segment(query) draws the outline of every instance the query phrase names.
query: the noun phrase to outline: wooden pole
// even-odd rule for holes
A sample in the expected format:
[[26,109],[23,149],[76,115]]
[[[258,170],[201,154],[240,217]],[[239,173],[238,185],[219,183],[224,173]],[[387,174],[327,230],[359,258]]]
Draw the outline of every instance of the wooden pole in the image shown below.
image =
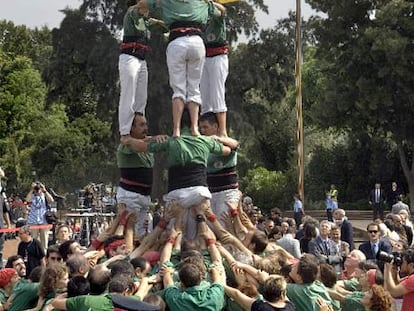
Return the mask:
[[297,117],[297,125],[298,157],[297,161],[298,171],[298,192],[304,205],[305,198],[304,193],[304,174],[303,151],[303,126],[302,103],[302,96],[301,73],[302,60],[301,37],[301,0],[296,0],[296,32],[295,30],[296,38],[296,60],[295,65],[296,87],[296,95]]

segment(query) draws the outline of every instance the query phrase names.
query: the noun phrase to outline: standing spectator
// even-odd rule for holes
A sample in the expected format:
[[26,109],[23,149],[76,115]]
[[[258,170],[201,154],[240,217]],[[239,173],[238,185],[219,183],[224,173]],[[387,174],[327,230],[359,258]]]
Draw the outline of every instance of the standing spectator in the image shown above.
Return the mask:
[[304,253],[309,253],[309,243],[312,239],[316,238],[317,234],[317,230],[316,226],[314,222],[307,222],[304,226],[303,230],[304,234],[302,238],[300,238],[300,244],[301,252]]
[[[47,225],[47,223],[45,215],[47,211],[49,204],[53,202],[54,200],[52,196],[46,189],[45,185],[39,182],[36,182],[31,184],[31,189],[26,197],[26,201],[30,203],[30,209],[27,221],[27,225]],[[47,249],[48,245],[49,229],[33,229],[31,234],[34,239],[38,239],[40,241],[44,251]]]
[[[4,190],[2,187],[1,182],[1,178],[5,176],[4,172],[0,166],[0,229],[4,228],[8,228],[11,226],[10,219],[10,214],[9,208]],[[5,238],[5,234],[4,233],[0,233],[0,270],[3,266],[3,251]]]
[[337,190],[335,185],[331,183],[330,188],[330,189],[327,194],[327,210],[326,208],[327,214],[327,219],[332,222],[333,221],[332,214],[338,207],[338,190]]
[[404,275],[408,276],[398,281],[398,283],[394,280],[393,275],[397,273],[397,266],[391,263],[385,263],[384,277],[385,283],[387,289],[394,298],[403,296],[403,303],[401,311],[409,311],[413,310],[414,296],[414,250],[410,249],[403,253],[403,261],[399,271]]
[[280,246],[287,251],[296,258],[300,258],[301,254],[300,247],[300,242],[294,238],[294,232],[295,232],[294,228],[289,228],[283,236],[283,237],[277,240],[276,244]]
[[410,211],[409,206],[403,202],[403,195],[399,195],[397,198],[397,202],[396,203],[392,205],[391,212],[394,214],[400,214],[398,213],[402,210],[406,210],[409,214]]
[[26,267],[26,275],[30,275],[31,271],[36,267],[40,265],[45,266],[46,263],[45,258],[45,253],[43,248],[40,242],[31,236],[31,231],[28,225],[19,228],[18,234],[20,239],[20,243],[18,245],[18,254],[22,257]]
[[379,225],[376,223],[370,223],[367,227],[367,232],[369,236],[369,241],[364,242],[359,246],[359,250],[363,252],[367,260],[373,260],[381,269],[383,272],[384,263],[376,260],[378,252],[383,251],[388,252],[386,253],[391,253],[392,249],[392,246],[388,238],[380,238]]
[[295,193],[293,197],[294,199],[294,203],[293,207],[294,213],[294,217],[296,224],[296,228],[298,229],[301,223],[301,220],[304,213],[303,206],[300,196],[298,193]]
[[372,206],[373,210],[373,220],[379,219],[383,220],[384,218],[384,211],[385,195],[383,189],[381,189],[381,184],[377,182],[378,183],[375,183],[374,189],[371,190],[369,198],[369,204]]
[[335,242],[336,246],[338,249],[339,253],[344,261],[350,252],[350,246],[348,242],[342,240],[341,237],[341,231],[339,227],[335,225],[332,225],[331,229],[330,238]]
[[403,194],[400,188],[398,187],[397,182],[393,181],[391,185],[391,189],[388,193],[386,199],[387,203],[389,208],[392,209],[393,205],[397,203],[399,197]]
[[336,209],[333,214],[333,217],[337,226],[340,227],[341,239],[343,241],[347,242],[349,245],[351,252],[354,248],[353,233],[353,227],[351,223],[347,220],[345,210],[341,209]]
[[319,232],[320,230],[319,236],[318,236],[309,242],[309,253],[313,254],[318,258],[320,263],[328,263],[334,267],[338,275],[340,275],[342,268],[342,257],[334,241],[329,238],[331,230],[331,222],[325,220],[320,223]]

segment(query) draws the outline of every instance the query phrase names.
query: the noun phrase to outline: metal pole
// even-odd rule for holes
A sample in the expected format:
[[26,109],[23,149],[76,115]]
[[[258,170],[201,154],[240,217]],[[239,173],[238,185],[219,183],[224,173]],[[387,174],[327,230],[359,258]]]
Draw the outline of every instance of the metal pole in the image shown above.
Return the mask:
[[303,151],[303,127],[302,104],[302,97],[301,74],[302,57],[301,42],[301,0],[296,0],[296,32],[295,30],[296,38],[296,61],[295,65],[296,83],[296,95],[297,117],[297,129],[298,151],[298,157],[297,161],[298,169],[298,192],[300,196],[303,203],[303,205],[305,200],[304,193],[304,174]]

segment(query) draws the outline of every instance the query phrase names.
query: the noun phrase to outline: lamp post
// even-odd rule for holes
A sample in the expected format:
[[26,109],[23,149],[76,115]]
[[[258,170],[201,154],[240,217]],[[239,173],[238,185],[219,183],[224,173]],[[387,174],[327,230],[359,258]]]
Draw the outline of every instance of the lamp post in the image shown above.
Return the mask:
[[295,71],[296,83],[296,95],[297,117],[297,125],[298,157],[297,161],[298,171],[298,192],[304,205],[304,174],[303,151],[303,127],[302,104],[302,96],[301,73],[302,60],[301,37],[301,0],[296,0],[296,21],[295,40],[296,44],[295,48],[296,52]]

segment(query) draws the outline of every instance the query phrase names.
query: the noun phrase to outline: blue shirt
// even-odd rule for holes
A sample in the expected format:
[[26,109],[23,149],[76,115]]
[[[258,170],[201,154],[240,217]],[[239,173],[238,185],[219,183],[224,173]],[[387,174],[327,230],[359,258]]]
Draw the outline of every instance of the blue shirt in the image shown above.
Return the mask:
[[30,224],[45,224],[47,223],[45,215],[47,210],[46,199],[44,194],[33,194],[32,197],[31,205],[30,206],[30,210],[27,223]]
[[302,208],[302,202],[300,200],[296,199],[295,198],[294,207],[293,205],[294,212],[301,212]]

